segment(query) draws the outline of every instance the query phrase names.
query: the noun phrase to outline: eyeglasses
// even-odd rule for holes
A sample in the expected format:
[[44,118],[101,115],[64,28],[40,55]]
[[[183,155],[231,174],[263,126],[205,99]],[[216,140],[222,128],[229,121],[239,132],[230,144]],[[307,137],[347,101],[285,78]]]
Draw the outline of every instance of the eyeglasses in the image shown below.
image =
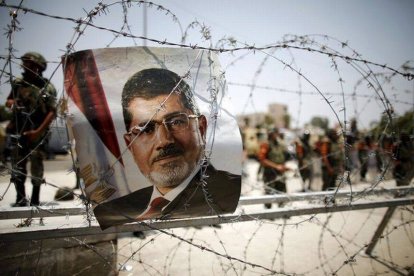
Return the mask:
[[163,124],[167,131],[171,133],[176,133],[184,131],[188,129],[189,125],[190,119],[196,119],[200,116],[194,115],[189,115],[185,113],[177,113],[179,114],[174,114],[170,116],[165,117],[162,121],[157,121],[153,120],[141,123],[138,125],[132,127],[127,134],[135,139],[138,139],[139,141],[144,143],[153,141],[156,135],[159,125]]

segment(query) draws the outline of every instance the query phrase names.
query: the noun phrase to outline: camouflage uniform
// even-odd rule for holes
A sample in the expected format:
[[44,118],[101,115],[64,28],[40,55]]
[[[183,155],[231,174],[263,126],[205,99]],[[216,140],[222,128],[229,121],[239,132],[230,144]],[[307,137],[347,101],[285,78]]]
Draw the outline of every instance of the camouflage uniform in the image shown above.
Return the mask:
[[396,186],[404,186],[409,185],[411,181],[414,177],[414,143],[409,138],[408,134],[404,134],[399,141],[395,147],[394,152],[394,157],[396,161],[396,165],[395,165],[393,174],[396,180]]
[[[285,146],[281,141],[277,142],[270,140],[269,141],[261,144],[260,147],[258,157],[263,167],[263,180],[265,184],[265,194],[274,194],[276,190],[285,193],[286,191],[286,183],[285,179],[284,172],[279,171],[274,168],[270,167],[262,162],[266,159],[276,164],[284,166],[286,159],[287,151]],[[271,204],[264,204],[267,208],[271,208]]]
[[[333,139],[331,138],[325,138],[322,142],[321,146],[322,166],[322,175],[323,185],[322,190],[326,190],[331,189],[336,187],[336,181],[340,172],[342,171],[343,163],[343,152],[342,148],[337,139],[337,138]],[[328,136],[334,135],[332,130]]]
[[26,205],[26,196],[24,184],[26,179],[27,171],[26,167],[28,159],[30,158],[32,182],[33,186],[31,202],[32,205],[39,205],[39,200],[40,186],[43,180],[43,176],[44,170],[43,161],[45,153],[45,143],[44,139],[48,133],[47,127],[35,141],[29,141],[26,135],[22,135],[25,131],[36,130],[43,123],[47,115],[51,112],[55,113],[56,99],[56,90],[52,84],[46,79],[39,75],[35,78],[28,78],[27,74],[23,73],[23,78],[16,78],[12,84],[12,90],[7,99],[15,101],[12,107],[12,119],[7,127],[7,131],[12,139],[12,164],[14,168],[12,175],[12,180],[15,184],[17,194],[16,201],[16,205],[21,206]]
[[313,179],[313,150],[309,142],[309,138],[306,134],[302,138],[295,141],[296,155],[298,161],[299,171],[302,181],[303,187],[302,191],[305,192],[306,190],[306,183],[308,180],[308,189],[311,190],[311,186]]

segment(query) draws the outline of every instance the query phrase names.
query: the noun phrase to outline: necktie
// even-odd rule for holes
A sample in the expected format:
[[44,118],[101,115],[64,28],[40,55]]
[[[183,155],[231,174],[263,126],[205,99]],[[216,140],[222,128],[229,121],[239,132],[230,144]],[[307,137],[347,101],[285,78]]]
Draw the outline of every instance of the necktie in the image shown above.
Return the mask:
[[151,201],[149,210],[143,214],[137,218],[144,219],[154,218],[161,213],[162,208],[166,206],[170,201],[162,197],[157,197]]

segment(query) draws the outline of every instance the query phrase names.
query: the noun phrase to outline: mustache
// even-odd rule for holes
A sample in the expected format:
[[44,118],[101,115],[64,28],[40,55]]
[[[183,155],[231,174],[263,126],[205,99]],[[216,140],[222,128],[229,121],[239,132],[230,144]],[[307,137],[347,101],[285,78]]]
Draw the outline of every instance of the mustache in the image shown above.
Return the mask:
[[153,162],[155,162],[159,160],[169,156],[180,155],[184,153],[184,150],[179,147],[175,144],[168,144],[168,145],[164,147],[159,151],[157,156],[154,158]]

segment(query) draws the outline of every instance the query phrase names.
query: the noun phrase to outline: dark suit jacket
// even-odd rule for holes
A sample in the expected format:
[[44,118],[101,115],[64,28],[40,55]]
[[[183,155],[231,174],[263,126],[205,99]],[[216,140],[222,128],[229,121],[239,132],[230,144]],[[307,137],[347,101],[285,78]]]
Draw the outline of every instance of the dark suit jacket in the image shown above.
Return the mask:
[[[162,215],[156,218],[166,219],[181,218],[200,216],[215,215],[234,212],[237,206],[240,195],[241,187],[241,176],[232,174],[228,172],[216,170],[213,166],[209,165],[204,175],[206,175],[205,181],[200,181],[200,172],[193,178],[185,189],[171,202],[164,209]],[[125,196],[98,205],[94,210],[95,215],[100,225],[101,229],[105,229],[111,226],[136,221],[136,217],[145,211],[149,203],[154,187],[150,186],[134,192]]]

